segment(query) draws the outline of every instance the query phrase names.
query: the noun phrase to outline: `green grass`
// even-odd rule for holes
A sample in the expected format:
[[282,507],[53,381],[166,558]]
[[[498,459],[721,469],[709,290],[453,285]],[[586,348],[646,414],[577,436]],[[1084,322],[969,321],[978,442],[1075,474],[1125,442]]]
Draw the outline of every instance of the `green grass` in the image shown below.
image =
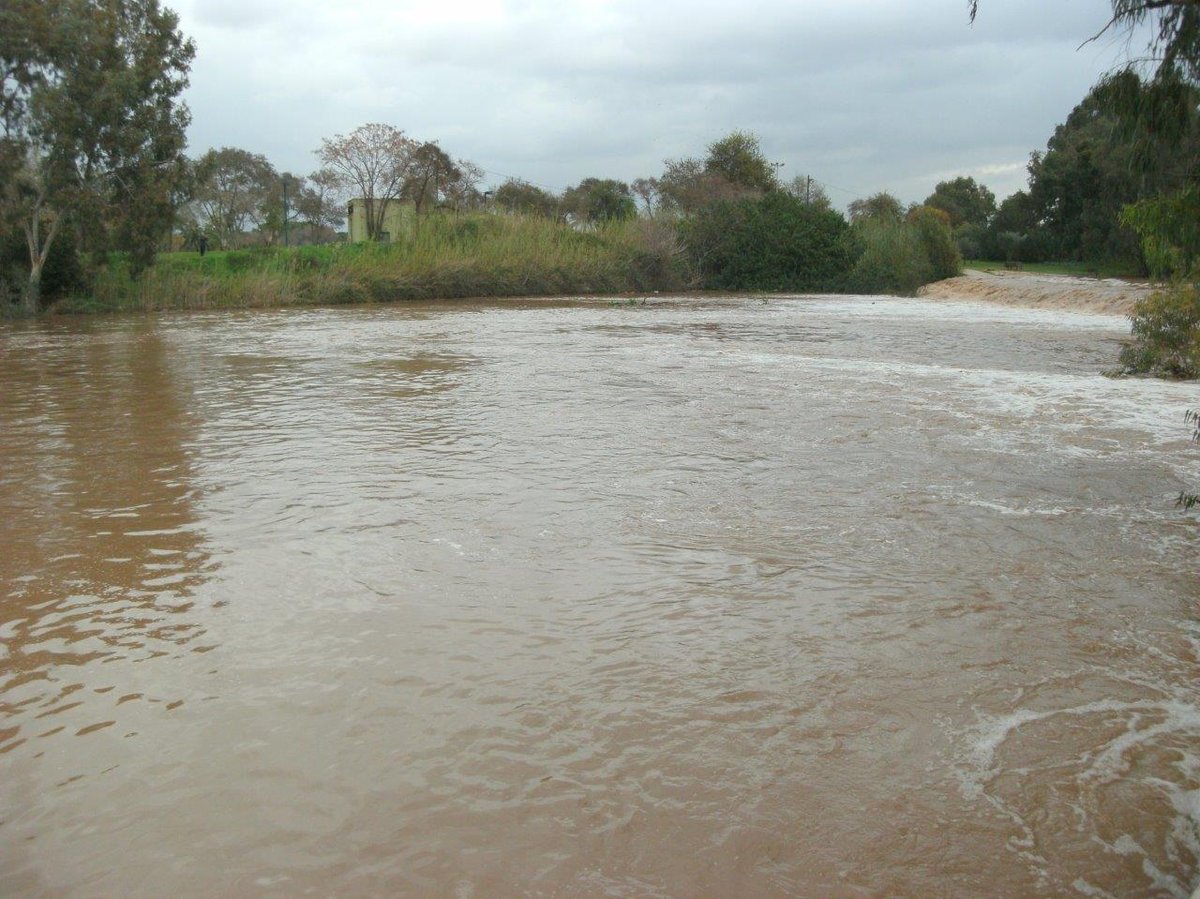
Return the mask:
[[[1037,274],[1067,275],[1081,277],[1124,278],[1136,279],[1145,277],[1126,264],[1116,263],[1055,262],[1045,263],[1020,263],[1020,271]],[[964,260],[963,268],[986,272],[1007,270],[1006,263],[1000,261]]]
[[62,300],[54,308],[62,312],[204,309],[312,305],[446,298],[594,294],[678,289],[689,285],[691,276],[673,229],[661,223],[634,220],[584,232],[540,218],[479,215],[423,219],[418,233],[390,244],[349,244],[293,248],[265,247],[210,253],[179,252],[160,255],[155,265],[133,281],[121,256],[113,256],[107,266],[96,275],[90,295]]

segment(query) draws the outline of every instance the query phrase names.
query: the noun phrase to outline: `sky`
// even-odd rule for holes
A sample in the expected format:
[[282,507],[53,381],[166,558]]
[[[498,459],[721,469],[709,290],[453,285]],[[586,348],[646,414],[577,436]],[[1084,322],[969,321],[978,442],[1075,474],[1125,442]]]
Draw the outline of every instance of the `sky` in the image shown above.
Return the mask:
[[1110,0],[983,0],[975,24],[968,23],[967,0],[596,0],[167,0],[197,50],[185,99],[190,108],[189,155],[226,145],[264,154],[278,170],[303,175],[317,169],[320,142],[369,122],[387,123],[484,168],[490,187],[514,176],[557,192],[588,177],[632,179],[660,175],[666,158],[703,157],[708,145],[734,130],[753,133],[784,179],[812,175],[838,207],[885,189],[907,203],[923,200],[939,181],[966,174],[990,187],[999,200],[1025,186],[1027,162],[1102,74],[1141,48],[1137,36],[1109,34],[1080,47],[1109,21]]

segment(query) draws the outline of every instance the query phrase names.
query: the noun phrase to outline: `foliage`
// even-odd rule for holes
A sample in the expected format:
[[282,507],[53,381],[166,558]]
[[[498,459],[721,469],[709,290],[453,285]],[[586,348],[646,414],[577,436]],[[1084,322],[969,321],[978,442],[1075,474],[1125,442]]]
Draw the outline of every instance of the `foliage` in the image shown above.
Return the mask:
[[432,214],[419,231],[393,243],[376,242],[286,248],[270,247],[210,252],[203,257],[191,252],[164,254],[139,282],[130,279],[122,256],[98,275],[91,297],[67,299],[56,306],[59,311],[187,309],[368,302],[464,297],[583,294],[682,289],[694,280],[671,222],[639,220],[605,223],[586,233],[540,216],[473,214]]
[[1154,277],[1200,278],[1200,182],[1194,182],[1189,187],[1173,193],[1148,199],[1126,207],[1122,214],[1122,221],[1139,235],[1148,268]]
[[962,257],[954,241],[950,227],[950,218],[942,209],[926,206],[917,206],[910,210],[907,216],[907,222],[916,229],[923,249],[932,269],[932,280],[940,280],[960,275],[962,268]]
[[838,213],[816,207],[786,193],[775,190],[759,198],[720,201],[703,208],[682,226],[685,243],[706,287],[761,290],[840,290],[850,263],[845,221]]
[[1131,317],[1133,342],[1121,350],[1120,362],[1124,373],[1142,373],[1178,378],[1200,378],[1200,287],[1193,284],[1178,283],[1137,302]]
[[794,197],[802,200],[807,204],[813,205],[820,209],[828,210],[832,208],[832,204],[823,186],[811,176],[797,175],[784,185],[782,189]]
[[576,186],[564,191],[561,207],[565,213],[573,215],[580,222],[599,222],[628,219],[636,216],[637,210],[629,186],[623,182],[610,179],[586,178]]
[[0,67],[3,77],[0,209],[6,222],[20,222],[30,252],[25,307],[29,313],[37,309],[43,269],[56,238],[70,224],[88,249],[98,252],[116,244],[130,251],[131,270],[136,273],[148,263],[174,212],[175,187],[183,173],[180,157],[189,113],[179,100],[195,48],[177,32],[178,17],[154,0],[63,0],[52,5],[29,0],[7,0],[0,11]]
[[493,193],[493,202],[498,209],[514,214],[537,215],[547,218],[557,218],[559,211],[559,200],[551,193],[527,182],[510,178]]
[[190,210],[199,229],[210,237],[222,248],[231,248],[237,245],[237,238],[252,227],[261,228],[266,224],[273,210],[277,210],[282,203],[280,176],[265,156],[237,148],[224,147],[206,152],[195,164],[196,186]]
[[[50,301],[85,291],[89,284],[84,271],[73,230],[67,228],[51,246],[42,271],[41,294],[43,301]],[[12,312],[14,304],[22,296],[28,275],[28,251],[23,230],[14,227],[0,243],[0,318]]]
[[914,295],[919,287],[934,280],[934,268],[929,258],[919,230],[912,223],[888,216],[872,216],[859,219],[854,223],[851,234],[851,245],[855,260],[847,281],[847,288],[855,293],[876,294]]
[[652,182],[661,210],[686,217],[711,204],[761,196],[778,187],[774,165],[765,158],[757,138],[750,133],[735,131],[709,145],[706,159],[689,158],[666,160],[663,174]]
[[1122,217],[1122,208],[1177,191],[1196,179],[1196,168],[1200,153],[1200,92],[1184,85],[1146,82],[1131,72],[1122,72],[1103,81],[1077,106],[1049,140],[1045,151],[1032,154],[1029,166],[1029,190],[1006,198],[993,218],[980,251],[987,256],[1003,256],[1023,261],[1074,260],[1100,264],[1113,261],[1135,268],[1143,265],[1146,246],[1131,227],[1132,219]]
[[[1177,499],[1176,505],[1188,511],[1200,504],[1200,495],[1186,491],[1181,491]],[[1193,431],[1191,439],[1193,443],[1200,442],[1200,412],[1189,410],[1185,414],[1185,422],[1193,427]]]
[[461,178],[462,174],[454,162],[436,142],[426,142],[419,145],[413,150],[409,160],[407,174],[401,193],[402,198],[413,201],[419,222],[420,216],[428,204],[439,202],[443,185],[449,185]]
[[939,182],[929,197],[924,201],[924,205],[942,210],[949,216],[950,228],[956,229],[964,225],[972,225],[985,228],[997,210],[995,196],[987,187],[976,182],[974,178],[961,176],[948,181]]
[[765,193],[777,187],[775,168],[764,156],[758,138],[747,132],[735,131],[709,145],[704,170],[709,175],[719,177],[730,184],[752,191]]
[[641,200],[644,207],[643,211],[648,217],[655,214],[661,199],[659,180],[655,178],[637,178],[630,184],[631,192],[636,198]]
[[383,221],[389,203],[400,198],[412,174],[411,166],[419,145],[394,126],[368,122],[347,135],[339,135],[323,140],[318,155],[325,168],[340,178],[344,189],[365,201],[367,213],[366,222],[368,240],[377,240],[384,230]]
[[850,203],[848,209],[851,223],[874,218],[898,221],[904,216],[904,208],[898,199],[889,193],[881,192],[864,199],[858,199]]
[[314,229],[319,230],[325,228],[336,230],[341,229],[345,223],[346,199],[342,182],[334,172],[326,169],[319,169],[303,179],[297,179],[294,204],[299,219]]

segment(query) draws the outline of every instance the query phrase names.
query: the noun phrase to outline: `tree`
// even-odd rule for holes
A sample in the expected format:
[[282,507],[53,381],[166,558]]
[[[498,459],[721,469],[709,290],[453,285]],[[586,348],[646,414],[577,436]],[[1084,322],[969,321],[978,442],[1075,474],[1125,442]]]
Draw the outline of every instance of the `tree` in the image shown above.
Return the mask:
[[462,209],[481,208],[483,201],[483,195],[478,189],[484,178],[485,172],[479,165],[464,159],[458,159],[455,165],[457,176],[442,186],[443,193],[456,211]]
[[407,175],[401,193],[401,197],[413,201],[418,218],[428,204],[437,204],[443,185],[450,184],[463,175],[450,157],[444,152],[436,142],[427,142],[415,147],[410,156]]
[[692,157],[678,160],[666,159],[664,173],[657,179],[659,194],[659,208],[683,216],[690,215],[713,203],[755,196],[757,191],[733,183],[720,173],[708,170],[704,161]]
[[775,171],[776,167],[765,158],[757,137],[747,132],[735,131],[709,145],[704,167],[707,174],[720,176],[733,185],[761,193],[769,192],[778,186]]
[[931,266],[933,280],[940,280],[956,276],[962,273],[962,257],[955,243],[952,233],[950,216],[943,209],[926,205],[919,205],[910,209],[905,217],[906,223],[915,228]]
[[593,223],[633,218],[636,214],[636,206],[629,187],[626,183],[610,179],[586,178],[576,186],[565,190],[562,199],[562,208],[566,213],[574,215],[576,220]]
[[[1108,78],[1091,91],[1050,138],[1046,151],[1031,155],[1029,196],[1036,220],[1059,258],[1100,261],[1121,258],[1136,266],[1142,262],[1137,234],[1122,225],[1122,210],[1127,206],[1179,191],[1200,178],[1200,90],[1178,83],[1147,82],[1128,70]],[[1168,94],[1175,109],[1162,120]]]
[[851,222],[856,222],[867,219],[880,219],[898,221],[904,216],[904,208],[898,199],[889,193],[885,192],[880,192],[868,198],[855,200],[849,204],[848,211]]
[[317,153],[323,164],[340,178],[345,188],[365,201],[367,234],[368,240],[376,240],[383,231],[384,216],[388,205],[399,200],[411,175],[411,165],[419,144],[406,136],[402,130],[386,124],[364,124],[348,135],[325,139]]
[[507,212],[556,218],[559,210],[559,200],[552,194],[536,186],[517,179],[509,179],[494,192],[493,201],[498,208]]
[[660,186],[658,180],[654,178],[637,178],[630,185],[633,195],[642,201],[644,207],[643,211],[646,216],[653,216],[659,204],[661,197]]
[[783,189],[792,196],[820,209],[828,210],[832,208],[832,204],[823,186],[810,176],[797,175],[784,185]]
[[971,177],[960,176],[948,181],[939,182],[923,205],[940,209],[948,214],[951,228],[957,228],[963,225],[974,225],[984,228],[988,225],[997,208],[994,194],[985,186],[978,183]]
[[821,209],[780,190],[763,195],[713,203],[701,209],[683,223],[681,230],[689,253],[708,287],[728,289],[820,291],[841,289],[851,262],[846,220],[837,212]]
[[280,209],[282,202],[280,176],[265,156],[237,148],[225,147],[216,150],[210,150],[196,162],[197,187],[191,206],[199,226],[223,248],[234,246],[238,237],[252,228],[261,228],[270,221],[273,211]]
[[57,235],[70,224],[94,251],[113,245],[129,250],[135,274],[152,260],[158,242],[172,217],[174,186],[184,171],[181,156],[189,114],[178,98],[185,86],[195,47],[178,32],[178,17],[154,0],[63,0],[53,5],[23,0],[6,0],[0,12],[0,69],[3,73],[1,163],[4,185],[0,200],[6,220],[20,222],[29,252],[29,276],[23,307],[32,314],[39,305],[42,271]]
[[294,204],[298,217],[311,228],[317,231],[327,228],[336,230],[345,223],[345,197],[343,192],[341,179],[329,169],[321,169],[312,173],[299,183]]

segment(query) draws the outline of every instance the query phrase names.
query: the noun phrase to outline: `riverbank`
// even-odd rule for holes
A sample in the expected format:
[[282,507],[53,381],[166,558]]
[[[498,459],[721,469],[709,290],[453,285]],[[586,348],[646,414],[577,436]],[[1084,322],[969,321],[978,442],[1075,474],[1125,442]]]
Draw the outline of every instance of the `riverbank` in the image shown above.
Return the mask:
[[967,270],[963,275],[927,285],[918,292],[919,298],[937,301],[978,301],[1011,306],[1123,315],[1131,314],[1135,304],[1156,289],[1151,283],[1112,278],[1091,278],[1065,275],[1037,274],[1015,271],[983,271]]

